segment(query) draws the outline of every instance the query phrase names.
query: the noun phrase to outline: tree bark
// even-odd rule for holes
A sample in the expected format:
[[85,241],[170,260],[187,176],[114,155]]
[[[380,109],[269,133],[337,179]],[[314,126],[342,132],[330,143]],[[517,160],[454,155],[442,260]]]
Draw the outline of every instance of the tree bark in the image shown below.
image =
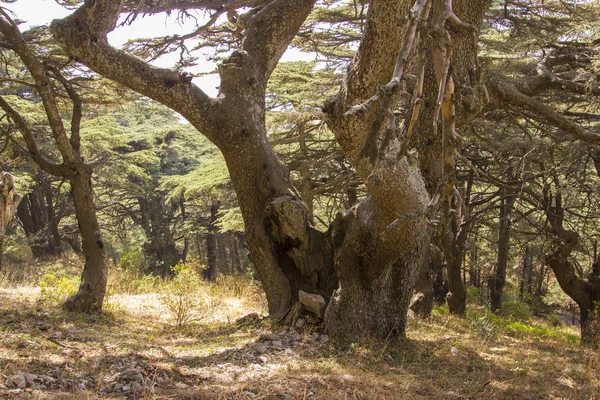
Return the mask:
[[6,230],[8,224],[14,216],[19,205],[22,199],[16,192],[14,184],[14,177],[9,173],[5,172],[1,172],[0,177],[0,272],[2,268],[2,263]]
[[[106,288],[108,269],[108,258],[96,217],[91,182],[92,168],[84,162],[80,149],[80,124],[82,116],[82,101],[70,82],[62,74],[59,68],[49,63],[42,63],[36,54],[31,50],[21,34],[16,23],[4,13],[0,18],[0,29],[5,39],[11,43],[11,47],[25,65],[35,82],[35,86],[43,104],[47,121],[52,132],[54,141],[62,159],[62,163],[58,164],[43,156],[38,149],[35,137],[27,121],[0,96],[0,106],[21,133],[28,150],[28,154],[39,167],[49,174],[60,176],[68,179],[71,185],[71,190],[83,243],[83,250],[86,258],[79,291],[65,302],[65,307],[70,310],[101,311]],[[72,103],[72,112],[69,136],[67,133],[56,99],[55,81],[61,84]],[[49,71],[51,69],[54,80],[50,78]]]
[[592,273],[588,275],[587,280],[577,275],[576,270],[570,260],[571,254],[579,242],[578,234],[568,230],[563,227],[565,211],[562,204],[562,196],[560,192],[556,193],[553,203],[547,191],[544,198],[547,217],[550,223],[548,230],[553,237],[552,246],[545,258],[547,265],[552,269],[559,284],[563,291],[577,303],[580,309],[581,335],[582,344],[593,347],[598,347],[600,343],[599,329],[600,325],[600,312],[598,306],[600,302],[600,277]]
[[219,201],[214,201],[210,208],[210,215],[208,227],[208,232],[206,236],[206,244],[207,268],[203,272],[203,278],[212,281],[215,281],[217,270],[217,234],[218,228],[216,225],[217,216],[220,205]]
[[90,166],[83,164],[79,164],[75,176],[69,179],[71,186],[71,194],[74,202],[77,220],[82,239],[82,247],[85,258],[85,263],[78,292],[67,300],[64,306],[67,310],[90,311],[101,312],[107,284],[109,261],[97,218],[93,197],[91,178],[92,170]]
[[25,196],[17,209],[17,214],[27,238],[29,245],[34,257],[44,259],[51,257],[60,256],[62,252],[61,239],[58,229],[57,218],[54,211],[53,194],[49,188],[44,188],[43,175],[38,175],[38,185],[33,188],[32,191]]
[[159,193],[152,191],[145,197],[137,198],[142,216],[142,226],[145,232],[147,240],[143,247],[146,264],[148,272],[162,276],[167,277],[172,275],[171,267],[177,264],[181,259],[181,253],[177,250],[171,227],[171,221],[175,210],[175,206],[170,204],[165,204],[164,197]]
[[513,195],[507,194],[501,201],[499,223],[498,249],[496,269],[494,274],[490,276],[490,293],[491,311],[495,312],[501,309],[503,289],[506,281],[507,266],[509,255],[509,250],[511,227],[511,219],[514,203],[516,199]]
[[533,292],[533,252],[531,246],[526,246],[522,259],[522,268],[519,288],[519,292],[521,300],[526,300],[531,301]]

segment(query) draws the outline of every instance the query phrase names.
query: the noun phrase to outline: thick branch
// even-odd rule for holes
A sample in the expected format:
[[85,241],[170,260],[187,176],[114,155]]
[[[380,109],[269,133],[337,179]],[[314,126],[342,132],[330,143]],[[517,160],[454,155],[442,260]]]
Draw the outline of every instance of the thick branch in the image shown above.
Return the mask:
[[0,30],[6,39],[12,43],[15,51],[29,70],[37,85],[37,89],[40,96],[51,128],[58,147],[65,162],[68,163],[73,163],[77,158],[69,142],[65,129],[52,88],[52,83],[47,75],[44,67],[35,54],[30,50],[22,36],[15,22],[11,20],[3,10],[0,10],[2,17],[0,17]]
[[[51,26],[54,36],[67,52],[96,72],[108,78],[118,82],[177,111],[214,142],[218,139],[213,134],[209,120],[210,97],[176,71],[154,67],[142,60],[116,49],[107,43],[106,34],[113,29],[119,14],[120,0],[105,0],[96,2],[91,8],[82,6],[71,15],[61,20],[54,20]],[[213,110],[212,116],[218,116],[219,113]]]
[[0,96],[0,106],[8,116],[15,124],[21,133],[27,146],[29,155],[38,166],[50,174],[58,176],[65,176],[67,170],[64,165],[52,163],[43,157],[38,148],[34,137],[28,125],[22,116],[6,102],[3,96]]
[[315,0],[276,0],[271,2],[250,18],[247,23],[245,39],[242,47],[250,56],[254,60],[257,71],[263,74],[264,83],[265,85],[274,68],[314,6]]
[[571,121],[557,112],[551,107],[533,98],[522,93],[512,84],[508,82],[498,81],[493,81],[491,87],[500,99],[512,105],[519,107],[523,107],[533,112],[546,122],[555,126],[573,135],[578,139],[585,141],[592,144],[600,145],[600,134],[586,130],[578,124]]

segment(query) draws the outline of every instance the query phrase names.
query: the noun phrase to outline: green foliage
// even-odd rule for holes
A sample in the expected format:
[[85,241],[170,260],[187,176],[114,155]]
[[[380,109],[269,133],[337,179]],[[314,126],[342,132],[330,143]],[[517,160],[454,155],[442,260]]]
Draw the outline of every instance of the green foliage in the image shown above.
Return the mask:
[[235,207],[224,211],[218,219],[217,225],[222,232],[229,232],[227,231],[236,232],[244,232],[244,225],[242,216],[241,211],[239,207]]
[[481,289],[471,285],[469,285],[465,287],[465,288],[467,296],[467,302],[470,304],[482,305],[482,298]]
[[501,310],[502,314],[506,316],[515,320],[522,321],[527,321],[531,320],[533,314],[530,306],[526,303],[516,298],[514,298],[509,295],[504,295],[505,298],[502,303]]
[[126,271],[141,271],[145,269],[144,257],[139,248],[131,247],[126,249],[121,255],[118,262],[118,267]]
[[144,273],[140,270],[131,269],[127,270],[118,269],[112,271],[109,275],[109,281],[107,287],[107,295],[122,294],[146,294],[156,292],[163,282],[162,278],[158,276]]
[[39,283],[40,291],[40,295],[39,300],[43,303],[54,305],[64,302],[68,297],[73,295],[77,292],[79,283],[79,278],[75,277],[59,277],[50,273],[46,273]]
[[481,337],[486,340],[490,340],[495,338],[501,331],[498,317],[491,313],[487,313],[481,316],[472,314],[468,315],[468,319],[470,323],[471,328]]
[[528,336],[547,337],[563,340],[569,343],[579,343],[579,337],[571,333],[563,331],[560,327],[554,326],[551,320],[549,324],[544,321],[519,321],[510,316],[507,317],[489,312],[482,315],[475,312],[467,312],[467,318],[472,329],[476,331],[483,339],[490,340],[496,337],[501,333],[508,334]]
[[210,316],[213,311],[215,306],[214,301],[209,295],[203,282],[194,265],[189,264],[180,263],[171,268],[175,275],[170,281],[166,282],[162,289],[161,301],[170,313],[173,324],[180,330],[185,329],[190,323],[200,321]]

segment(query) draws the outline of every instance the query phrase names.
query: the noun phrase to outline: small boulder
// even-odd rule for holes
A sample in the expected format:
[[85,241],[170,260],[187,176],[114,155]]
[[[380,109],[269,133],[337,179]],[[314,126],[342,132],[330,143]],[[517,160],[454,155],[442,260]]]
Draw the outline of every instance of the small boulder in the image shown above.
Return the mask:
[[249,314],[244,316],[237,319],[236,318],[236,323],[239,324],[247,324],[257,322],[260,320],[258,313],[251,313]]
[[278,340],[274,341],[273,340],[272,345],[275,349],[276,348],[280,349],[283,348],[283,344],[282,341]]
[[315,314],[318,318],[323,318],[326,306],[326,303],[324,299],[321,295],[314,294],[310,294],[300,290],[299,293],[299,300],[306,310]]
[[18,372],[18,373],[12,376],[7,379],[6,384],[9,387],[11,387],[19,389],[25,389],[27,386],[27,381],[24,373]]
[[281,339],[280,335],[273,333],[268,333],[261,335],[260,339],[264,341],[280,341]]
[[38,380],[38,376],[33,374],[27,373],[24,374],[26,380],[27,386],[31,387],[35,386],[36,382],[34,381]]
[[119,374],[119,379],[129,382],[140,382],[143,380],[143,376],[139,370],[135,369],[129,369]]
[[267,347],[263,345],[264,346],[260,346],[256,349],[259,354],[263,354],[267,352],[268,350],[268,348]]
[[297,328],[301,328],[305,325],[306,321],[302,318],[298,318],[298,319],[295,324],[296,329]]

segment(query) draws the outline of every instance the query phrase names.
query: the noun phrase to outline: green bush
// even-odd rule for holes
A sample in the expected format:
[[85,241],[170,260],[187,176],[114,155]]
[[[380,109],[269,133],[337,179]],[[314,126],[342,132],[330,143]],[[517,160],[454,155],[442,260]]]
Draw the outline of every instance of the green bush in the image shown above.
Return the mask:
[[145,267],[144,258],[142,253],[140,249],[134,247],[130,247],[125,250],[119,259],[118,263],[118,267],[127,271],[142,271]]
[[515,320],[522,321],[528,321],[532,319],[533,313],[529,305],[522,301],[518,299],[507,296],[507,298],[503,301],[501,309],[502,314]]
[[180,263],[171,268],[175,276],[163,285],[161,297],[161,301],[170,313],[174,325],[180,330],[188,326],[190,323],[200,321],[210,316],[214,311],[216,305],[214,300],[209,294],[205,284],[196,270],[197,265]]
[[471,304],[481,305],[482,302],[481,289],[471,285],[467,285],[469,286],[466,286],[467,302]]
[[79,282],[79,277],[59,277],[50,273],[46,273],[39,283],[40,289],[40,301],[44,303],[55,305],[64,302],[68,297],[77,293]]
[[500,318],[493,314],[489,312],[483,315],[468,314],[468,319],[470,323],[472,329],[481,337],[486,340],[490,340],[495,338],[501,331],[501,323],[499,323]]

